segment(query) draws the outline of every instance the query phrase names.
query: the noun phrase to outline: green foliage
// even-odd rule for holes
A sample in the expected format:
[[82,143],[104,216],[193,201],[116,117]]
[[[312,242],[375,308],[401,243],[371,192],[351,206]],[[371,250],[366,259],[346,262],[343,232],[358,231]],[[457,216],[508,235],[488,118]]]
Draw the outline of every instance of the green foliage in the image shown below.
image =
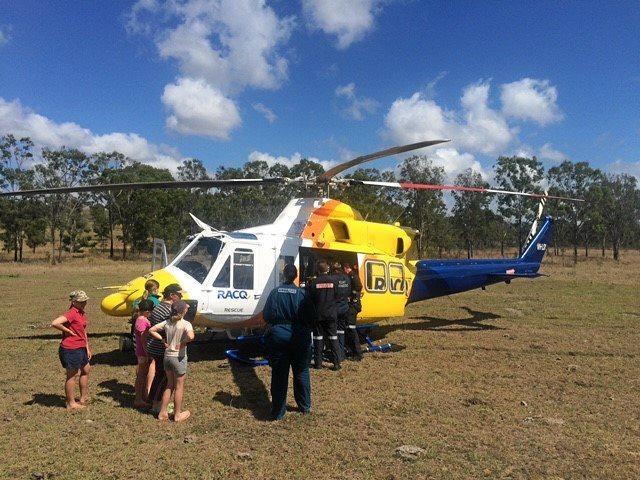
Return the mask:
[[[591,168],[587,162],[574,163],[566,160],[560,164],[549,169],[547,176],[549,183],[549,194],[574,198],[586,199],[590,190],[600,179],[601,175],[599,171]],[[586,246],[590,240],[593,206],[591,202],[560,202],[554,201],[551,207],[559,227],[558,232],[562,231],[563,223],[567,225],[570,232],[570,240],[573,246],[574,254],[574,261],[577,261],[578,249],[581,238]]]
[[[423,256],[427,250],[436,251],[442,256],[443,249],[450,246],[450,226],[446,218],[446,206],[443,199],[443,192],[436,190],[408,190],[403,192],[403,201],[406,206],[405,215],[402,217],[408,225],[419,230],[420,234],[418,241],[418,255]],[[400,181],[428,184],[443,184],[445,177],[444,168],[433,165],[432,161],[425,156],[416,155],[405,158],[400,169]]]
[[[26,240],[28,246],[42,244],[42,238],[42,216],[39,200],[34,199],[14,198],[4,199],[0,200],[0,237],[3,241],[4,249],[14,253],[14,261],[22,261],[23,245]],[[0,138],[0,190],[11,190],[28,189],[33,187],[34,172],[29,168],[33,158],[33,142],[28,138],[17,139],[12,135],[6,135]]]
[[[356,209],[365,220],[383,223],[392,223],[398,220],[405,210],[403,202],[402,192],[395,189],[382,188],[364,185],[354,185],[335,192],[332,197],[344,202]],[[357,169],[345,178],[363,181],[371,181],[396,182],[393,172],[388,171],[382,172],[375,168]]]
[[[325,196],[326,188],[311,181],[325,171],[321,165],[305,158],[294,166],[254,161],[232,168],[219,167],[211,176],[199,159],[187,159],[177,169],[176,178],[180,180],[269,178],[282,177],[310,181],[222,189],[183,189],[129,190],[37,197],[0,199],[0,237],[6,251],[13,251],[15,261],[22,258],[23,245],[33,249],[52,240],[51,261],[61,260],[63,252],[78,252],[99,242],[109,244],[111,257],[115,257],[115,241],[118,236],[122,243],[122,258],[148,250],[154,237],[164,238],[169,249],[175,251],[189,234],[197,230],[189,216],[189,211],[217,229],[235,230],[272,222],[292,198]],[[421,232],[415,245],[420,257],[441,255],[455,246],[465,249],[470,258],[478,248],[502,248],[517,243],[520,250],[537,209],[537,200],[524,197],[497,196],[497,212],[491,208],[491,198],[474,192],[454,192],[452,209],[448,213],[442,190],[402,190],[356,185],[349,188],[331,187],[330,196],[351,205],[368,221],[391,223],[398,221]],[[584,162],[576,163],[566,161],[549,169],[547,176],[551,194],[587,199],[584,204],[550,201],[546,210],[556,217],[555,242],[562,246],[571,244],[577,257],[577,246],[599,242],[603,250],[610,244],[617,259],[622,246],[640,246],[640,197],[636,178],[628,175],[604,175]],[[101,152],[90,156],[75,149],[43,150],[35,159],[31,139],[5,135],[0,138],[0,190],[4,190],[160,181],[173,183],[174,177],[170,171],[135,162],[118,152]],[[388,182],[403,181],[428,184],[443,184],[446,172],[424,156],[412,155],[401,163],[398,179],[392,171],[361,167],[344,178]],[[539,192],[544,172],[537,158],[500,157],[494,165],[498,189]],[[488,187],[477,172],[466,170],[455,179],[457,185]]]
[[[453,217],[453,222],[462,234],[462,238],[466,249],[468,258],[473,258],[474,248],[480,241],[482,237],[488,234],[487,228],[490,218],[489,212],[490,197],[482,193],[458,191],[454,191],[453,195],[455,202],[452,209]],[[468,169],[456,177],[455,185],[466,187],[475,187],[488,188],[489,184],[483,180],[480,174],[470,169]]]
[[[539,184],[543,177],[544,171],[542,164],[536,157],[528,158],[516,156],[510,157],[500,156],[495,166],[495,178],[500,189],[511,191],[541,193]],[[523,244],[530,224],[534,220],[537,208],[537,200],[521,196],[501,195],[498,199],[498,211],[507,222],[511,223],[517,234],[519,253],[522,253]]]

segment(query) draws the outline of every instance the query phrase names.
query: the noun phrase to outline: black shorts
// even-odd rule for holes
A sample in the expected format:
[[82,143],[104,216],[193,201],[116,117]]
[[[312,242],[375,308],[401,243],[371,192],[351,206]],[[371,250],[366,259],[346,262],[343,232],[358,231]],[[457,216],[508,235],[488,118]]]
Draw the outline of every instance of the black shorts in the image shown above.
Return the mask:
[[59,356],[61,364],[65,369],[79,370],[89,363],[88,353],[86,348],[72,349],[68,349],[61,347],[59,349]]

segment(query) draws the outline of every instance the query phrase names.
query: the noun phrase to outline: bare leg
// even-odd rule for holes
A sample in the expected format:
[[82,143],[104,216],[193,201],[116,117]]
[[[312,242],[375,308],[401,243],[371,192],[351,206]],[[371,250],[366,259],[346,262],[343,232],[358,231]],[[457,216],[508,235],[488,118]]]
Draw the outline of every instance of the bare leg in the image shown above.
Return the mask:
[[186,373],[182,375],[176,375],[175,385],[174,408],[174,419],[176,422],[186,420],[190,416],[190,412],[188,410],[182,411],[183,398],[184,390],[184,385],[186,377]]
[[175,388],[175,372],[166,369],[167,385],[163,393],[159,412],[158,417],[159,420],[168,420],[168,405],[170,401],[172,393]]
[[153,357],[148,357],[148,371],[146,381],[146,385],[144,393],[144,399],[146,402],[150,402],[149,395],[155,374],[155,370],[156,366]]
[[149,368],[148,358],[143,356],[139,356],[138,361],[135,387],[135,391],[134,408],[140,408],[146,406],[145,390],[147,382],[148,366]]
[[84,406],[76,402],[75,397],[75,388],[76,378],[80,370],[74,369],[66,369],[65,393],[66,399],[66,405],[67,409],[77,409],[84,408]]
[[91,368],[89,362],[83,367],[81,368],[80,373],[79,381],[80,393],[80,403],[83,405],[87,405],[90,399],[89,397],[88,384],[89,375]]

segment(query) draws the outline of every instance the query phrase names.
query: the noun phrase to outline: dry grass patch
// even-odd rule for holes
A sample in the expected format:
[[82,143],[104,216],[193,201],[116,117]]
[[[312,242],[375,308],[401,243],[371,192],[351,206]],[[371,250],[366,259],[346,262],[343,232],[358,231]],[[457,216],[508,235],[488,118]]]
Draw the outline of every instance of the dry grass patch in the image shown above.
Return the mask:
[[[195,416],[184,424],[159,424],[151,417],[132,410],[134,364],[127,355],[118,351],[118,336],[128,329],[125,321],[106,317],[99,311],[99,299],[109,292],[94,290],[94,286],[118,284],[146,271],[149,264],[113,262],[93,259],[73,260],[58,266],[0,264],[0,288],[8,294],[0,313],[0,335],[3,354],[0,364],[0,454],[3,458],[0,475],[9,478],[166,478],[433,478],[637,478],[640,474],[640,411],[638,400],[640,369],[639,300],[640,256],[629,253],[619,264],[595,259],[573,265],[569,259],[549,258],[542,269],[552,276],[531,282],[521,281],[410,306],[406,318],[382,322],[378,333],[401,348],[389,354],[369,354],[361,364],[348,363],[339,374],[330,371],[312,372],[314,414],[303,417],[291,411],[279,424],[263,421],[268,408],[269,368],[248,369],[229,364],[224,357],[224,343],[192,345],[185,403]],[[65,308],[68,291],[84,287],[92,298],[88,308],[95,361],[90,384],[94,401],[86,411],[70,414],[63,409],[63,373],[57,358],[58,335],[45,325]],[[413,444],[425,450],[413,462],[397,457],[396,447]]]

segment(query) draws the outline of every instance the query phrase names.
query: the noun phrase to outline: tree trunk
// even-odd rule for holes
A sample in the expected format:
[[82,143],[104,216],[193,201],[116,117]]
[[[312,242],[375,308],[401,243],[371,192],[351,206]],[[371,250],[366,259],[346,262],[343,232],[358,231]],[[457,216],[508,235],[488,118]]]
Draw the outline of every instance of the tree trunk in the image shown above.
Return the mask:
[[602,258],[605,258],[606,241],[606,237],[604,233],[603,232],[602,238],[602,242],[601,246],[602,250]]
[[522,254],[522,248],[523,244],[522,235],[522,230],[521,226],[522,226],[521,222],[518,222],[518,256],[520,257]]
[[614,239],[612,243],[613,251],[613,257],[615,261],[618,261],[619,259],[619,251],[620,243],[618,239]]
[[14,262],[17,262],[18,260],[18,235],[16,231],[13,237],[13,241],[14,245],[13,244],[14,256]]
[[62,256],[63,234],[63,230],[61,227],[59,230],[59,234],[58,253],[58,262],[61,262],[62,260]]
[[52,223],[50,231],[51,235],[51,257],[50,261],[52,265],[56,265],[55,252],[55,225]]
[[109,230],[110,245],[109,258],[112,259],[114,258],[114,226],[112,218],[112,212],[110,208],[108,208],[107,211],[108,214]]
[[585,257],[588,258],[589,256],[589,246],[588,242],[585,242]]
[[23,260],[23,251],[24,239],[21,235],[19,245],[19,262],[22,262]]

